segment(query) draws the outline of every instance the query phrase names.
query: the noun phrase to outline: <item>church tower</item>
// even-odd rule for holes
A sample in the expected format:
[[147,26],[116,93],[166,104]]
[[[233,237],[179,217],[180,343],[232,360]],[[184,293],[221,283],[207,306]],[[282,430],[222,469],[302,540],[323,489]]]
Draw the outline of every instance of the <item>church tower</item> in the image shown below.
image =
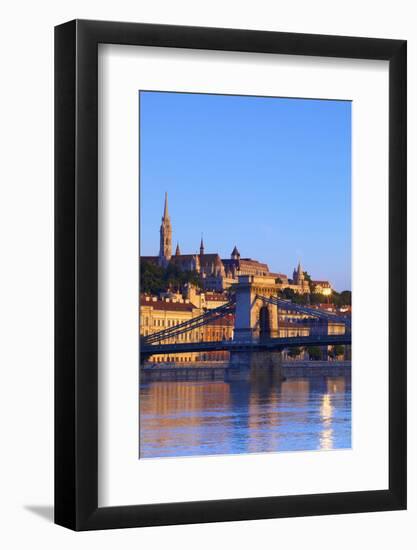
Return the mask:
[[159,264],[165,267],[171,259],[172,253],[172,230],[171,223],[168,211],[168,197],[166,192],[165,197],[164,211],[161,224],[160,231],[160,243],[159,260]]
[[304,273],[301,266],[301,261],[300,263],[299,261],[298,266],[296,271],[294,268],[293,277],[294,284],[301,285],[302,285],[305,278]]
[[240,254],[236,246],[237,245],[235,245],[233,250],[231,254],[231,259],[234,260],[239,260],[240,258]]

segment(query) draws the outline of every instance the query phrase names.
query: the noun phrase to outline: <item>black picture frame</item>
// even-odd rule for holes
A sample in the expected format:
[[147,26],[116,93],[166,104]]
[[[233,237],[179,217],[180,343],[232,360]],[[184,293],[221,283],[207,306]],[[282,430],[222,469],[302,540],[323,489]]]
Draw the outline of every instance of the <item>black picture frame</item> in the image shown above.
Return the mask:
[[[406,41],[214,28],[206,28],[97,21],[75,20],[55,27],[55,523],[76,530],[85,530],[333,514],[406,509]],[[98,508],[98,313],[98,45],[103,43],[345,58],[386,60],[389,64],[389,489],[383,490],[327,494],[315,494]]]

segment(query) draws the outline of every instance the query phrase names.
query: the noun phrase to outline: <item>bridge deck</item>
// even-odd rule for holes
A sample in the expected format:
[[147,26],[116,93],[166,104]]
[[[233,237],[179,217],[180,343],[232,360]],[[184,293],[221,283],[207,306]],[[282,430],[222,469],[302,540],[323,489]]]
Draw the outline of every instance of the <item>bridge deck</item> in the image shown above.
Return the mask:
[[165,344],[141,344],[140,349],[141,355],[170,354],[193,352],[226,351],[272,351],[274,350],[279,351],[291,347],[315,346],[338,345],[351,345],[351,334],[341,334],[339,335],[322,335],[291,337],[275,338],[265,339],[257,342],[251,341],[222,341],[200,342],[171,343]]

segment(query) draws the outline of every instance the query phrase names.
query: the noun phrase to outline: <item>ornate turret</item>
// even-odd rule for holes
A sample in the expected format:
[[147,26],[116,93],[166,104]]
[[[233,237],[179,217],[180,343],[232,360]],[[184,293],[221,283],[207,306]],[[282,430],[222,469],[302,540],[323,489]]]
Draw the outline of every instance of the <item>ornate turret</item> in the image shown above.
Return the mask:
[[299,281],[303,281],[305,277],[304,274],[304,273],[301,267],[301,263],[299,261],[298,266],[298,273],[297,271]]
[[294,284],[301,285],[305,279],[304,273],[301,266],[301,262],[299,261],[297,269],[294,269],[293,274],[293,280]]
[[200,255],[204,255],[204,248],[203,237],[201,237],[200,250]]
[[175,256],[177,256],[181,255],[179,244],[177,241],[176,251],[175,252]]
[[236,246],[234,246],[234,248],[231,254],[231,259],[235,260],[239,260],[240,258],[240,254]]
[[165,194],[164,212],[163,214],[162,221],[160,229],[160,242],[159,261],[160,265],[165,266],[170,261],[172,254],[172,229],[169,215],[168,210],[168,196],[166,192]]

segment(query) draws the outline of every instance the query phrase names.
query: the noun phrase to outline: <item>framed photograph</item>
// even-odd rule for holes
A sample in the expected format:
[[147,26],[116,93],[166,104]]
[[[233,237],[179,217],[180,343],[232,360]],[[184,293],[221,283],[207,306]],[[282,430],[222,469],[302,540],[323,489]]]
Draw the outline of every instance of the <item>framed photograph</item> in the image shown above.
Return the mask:
[[55,396],[55,522],[75,530],[86,530],[406,509],[406,41],[396,40],[76,20],[55,28],[55,253],[56,263]]

